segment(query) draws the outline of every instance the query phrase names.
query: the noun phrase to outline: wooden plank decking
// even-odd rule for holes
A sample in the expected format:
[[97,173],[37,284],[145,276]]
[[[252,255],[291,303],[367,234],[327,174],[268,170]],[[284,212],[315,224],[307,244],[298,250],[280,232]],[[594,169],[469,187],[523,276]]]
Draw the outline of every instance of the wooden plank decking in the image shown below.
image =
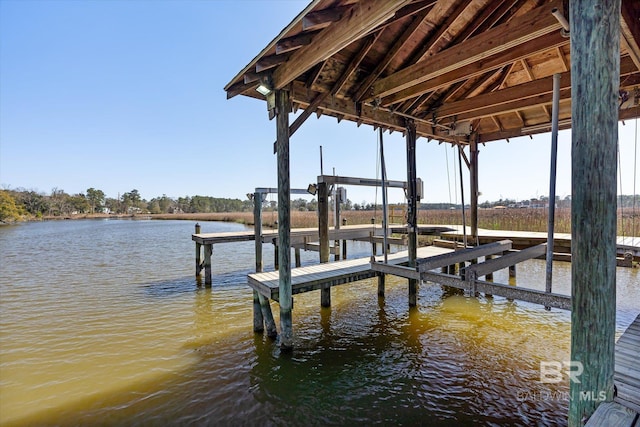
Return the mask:
[[[291,270],[292,292],[294,294],[315,290],[327,285],[334,286],[374,277],[378,274],[371,269],[369,257],[296,268]],[[248,274],[248,285],[263,295],[274,300],[278,300],[279,288],[279,276],[277,271],[262,273]],[[418,248],[418,257],[426,257],[450,252],[450,249],[430,246]],[[408,262],[408,254],[406,250],[397,253],[388,255],[388,262],[394,266]]]
[[590,418],[584,427],[640,427],[640,364],[638,360],[640,353],[640,314],[618,340],[615,347],[615,366],[614,381],[617,391],[614,401],[601,404]]
[[[541,244],[547,242],[547,232],[542,232],[495,230],[482,229],[478,228],[478,239],[480,244],[484,244],[506,239],[512,240],[514,249],[520,249]],[[618,256],[622,256],[627,252],[631,252],[636,259],[640,257],[640,237],[622,236],[617,236],[617,250]],[[558,252],[571,253],[571,234],[567,233],[554,233],[554,252]],[[461,225],[452,225],[448,226],[454,231],[446,231],[441,234],[442,238],[457,240],[461,240],[463,236],[463,229]],[[471,228],[467,226],[466,231],[467,236],[471,236]]]

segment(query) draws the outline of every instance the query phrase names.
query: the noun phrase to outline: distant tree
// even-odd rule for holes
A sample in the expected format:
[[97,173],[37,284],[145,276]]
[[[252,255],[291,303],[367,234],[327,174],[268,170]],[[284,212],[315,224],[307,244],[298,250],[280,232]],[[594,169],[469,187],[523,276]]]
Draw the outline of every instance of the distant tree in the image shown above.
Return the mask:
[[120,209],[121,205],[121,201],[115,198],[106,198],[104,204],[105,208],[106,208],[110,211],[108,212],[117,213],[121,213]]
[[96,209],[100,209],[102,207],[105,200],[105,194],[102,190],[98,190],[92,187],[86,190],[86,198],[90,206],[91,212],[92,214],[95,213]]
[[19,220],[22,214],[21,210],[17,204],[14,198],[8,191],[4,190],[0,190],[0,222],[13,222]]
[[49,211],[50,205],[50,200],[43,194],[38,193],[32,190],[24,190],[16,194],[16,199],[25,209],[28,213],[35,216],[39,218],[47,212]]
[[69,202],[69,198],[70,196],[61,189],[54,187],[51,191],[49,207],[49,215],[57,216],[71,213],[71,208]]
[[74,195],[69,197],[67,202],[71,213],[86,213],[90,211],[91,207],[85,195],[81,193]]

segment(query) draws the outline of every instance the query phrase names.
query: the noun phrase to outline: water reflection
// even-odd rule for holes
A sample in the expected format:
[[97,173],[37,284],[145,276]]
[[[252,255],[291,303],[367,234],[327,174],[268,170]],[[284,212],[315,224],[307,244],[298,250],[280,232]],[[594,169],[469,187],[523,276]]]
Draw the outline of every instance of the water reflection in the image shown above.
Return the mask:
[[[406,280],[387,277],[386,299],[377,298],[377,280],[366,280],[332,289],[332,308],[321,309],[319,291],[295,296],[294,313],[295,351],[283,356],[272,339],[252,333],[252,294],[244,279],[253,263],[252,245],[233,245],[214,251],[214,285],[204,288],[193,276],[193,243],[189,239],[194,224],[186,222],[95,222],[39,224],[0,231],[0,260],[3,272],[0,282],[2,313],[0,320],[0,425],[163,425],[167,424],[222,425],[396,424],[401,425],[563,425],[567,404],[562,398],[569,384],[542,384],[539,380],[540,360],[568,360],[570,331],[570,313],[501,298],[469,298],[456,291],[429,284],[419,286],[418,307],[409,309]],[[619,270],[618,331],[622,331],[640,311],[637,271]],[[534,260],[518,269],[518,286],[544,288],[544,264]],[[554,290],[566,291],[570,265],[554,264]],[[40,256],[29,243],[38,237],[47,253],[48,269],[39,268]],[[315,262],[318,253],[303,253],[303,263]],[[495,282],[508,283],[507,272],[496,272]],[[96,242],[104,249],[99,255],[91,249]],[[278,305],[271,306],[278,323]],[[92,242],[82,238],[91,231]],[[361,245],[365,256],[371,248]]]

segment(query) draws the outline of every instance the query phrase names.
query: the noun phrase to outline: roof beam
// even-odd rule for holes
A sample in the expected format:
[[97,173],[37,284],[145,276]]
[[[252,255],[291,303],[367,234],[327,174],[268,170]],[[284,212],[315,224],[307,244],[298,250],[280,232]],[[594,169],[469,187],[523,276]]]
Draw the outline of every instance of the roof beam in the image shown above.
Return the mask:
[[[437,110],[436,114],[439,119],[456,116],[457,121],[466,120],[502,114],[525,108],[549,104],[552,99],[553,77],[549,76],[540,79],[488,93],[446,104]],[[620,74],[623,78],[635,71],[635,64],[626,56],[621,60],[620,69]],[[571,88],[571,81],[570,72],[560,73],[560,91],[566,91]],[[569,95],[568,92],[562,94],[562,99],[568,99]]]
[[445,21],[441,25],[436,26],[437,30],[435,34],[428,36],[426,41],[422,43],[422,45],[418,52],[414,53],[408,63],[411,64],[422,61],[426,55],[441,38],[445,32],[449,30],[451,25],[466,8],[470,4],[471,0],[463,0],[452,13],[449,13]]
[[302,20],[302,27],[303,31],[319,29],[324,28],[334,22],[339,21],[347,8],[345,7],[335,7],[311,12],[304,16]]
[[373,93],[370,99],[388,96],[460,68],[466,67],[472,64],[521,45],[534,39],[560,29],[562,27],[550,12],[553,5],[560,5],[559,0],[551,4],[539,7],[524,15],[513,19],[506,23],[434,55],[429,61],[422,61],[407,67],[375,83],[373,87]]
[[276,44],[276,53],[277,55],[294,50],[311,43],[314,35],[318,32],[306,32],[290,37],[279,40]]
[[307,71],[317,63],[324,60],[333,55],[371,31],[388,19],[399,9],[411,0],[370,0],[366,2],[360,2],[354,5],[342,15],[341,19],[321,31],[315,38],[315,42],[301,48],[294,52],[287,62],[280,65],[274,72],[273,81],[276,89],[281,89]]
[[256,73],[260,73],[264,71],[277,66],[287,61],[289,54],[283,54],[281,55],[274,55],[266,56],[262,58],[257,62],[255,67]]
[[[563,38],[559,31],[555,31],[550,33],[529,41],[526,45],[521,45],[513,47],[503,52],[495,54],[480,61],[444,73],[411,87],[399,91],[391,95],[383,97],[381,104],[388,105],[403,101],[421,94],[441,88],[461,80],[465,80],[482,74],[488,71],[500,68],[510,64],[523,58],[543,52],[551,48],[568,44],[570,39]],[[433,57],[445,54],[447,50]],[[433,62],[431,61],[424,61],[420,64]],[[467,43],[463,43],[457,46],[464,46]]]
[[636,66],[640,69],[640,6],[636,0],[623,0],[621,7],[621,41],[628,51]]
[[410,38],[415,34],[424,21],[429,11],[430,10],[424,10],[413,17],[411,22],[401,35],[396,40],[383,59],[379,61],[375,69],[361,84],[355,92],[353,97],[352,97],[355,102],[359,102],[362,100],[369,90],[374,81],[379,77],[389,64],[402,49]]

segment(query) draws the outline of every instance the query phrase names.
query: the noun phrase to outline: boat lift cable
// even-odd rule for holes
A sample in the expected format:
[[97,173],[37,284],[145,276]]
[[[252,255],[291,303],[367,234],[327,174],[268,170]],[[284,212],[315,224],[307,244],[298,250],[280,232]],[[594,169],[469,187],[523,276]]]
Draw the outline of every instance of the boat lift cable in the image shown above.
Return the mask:
[[383,130],[380,126],[379,130],[380,152],[380,157],[382,190],[382,201],[383,217],[382,221],[383,231],[383,247],[384,263],[387,264],[388,258],[387,242],[388,238],[388,233],[387,229],[388,225],[387,212],[387,195],[386,182],[387,178],[386,173],[386,168],[384,156]]
[[462,172],[462,146],[458,144],[458,163],[460,178],[460,182],[462,215],[463,240],[464,248],[467,248],[467,235],[466,224],[465,209],[464,188],[464,184]]
[[[636,116],[635,123],[634,150],[633,176],[633,190],[632,213],[632,234],[634,238],[639,236],[636,232],[636,205],[637,193],[636,189],[637,175],[637,157],[638,135],[638,119]],[[636,244],[635,240],[632,245]]]
[[620,147],[620,141],[618,136],[617,143],[617,151],[618,171],[619,191],[620,195],[618,199],[619,200],[620,220],[621,232],[623,245],[625,241],[626,235],[624,225],[624,210],[623,197],[622,174],[621,164]]
[[444,149],[445,153],[445,158],[447,174],[448,185],[449,199],[449,203],[452,204],[451,194],[451,190],[450,173],[449,166],[448,153],[447,144],[443,144]]
[[[376,156],[376,164],[375,171],[376,183],[379,178],[380,168],[380,141],[377,137]],[[372,236],[376,235],[375,234],[375,226],[377,215],[377,204],[378,188],[378,184],[375,185],[374,208],[374,215],[372,219]],[[372,259],[374,259],[376,255],[374,248],[375,248],[375,245],[372,245]]]

